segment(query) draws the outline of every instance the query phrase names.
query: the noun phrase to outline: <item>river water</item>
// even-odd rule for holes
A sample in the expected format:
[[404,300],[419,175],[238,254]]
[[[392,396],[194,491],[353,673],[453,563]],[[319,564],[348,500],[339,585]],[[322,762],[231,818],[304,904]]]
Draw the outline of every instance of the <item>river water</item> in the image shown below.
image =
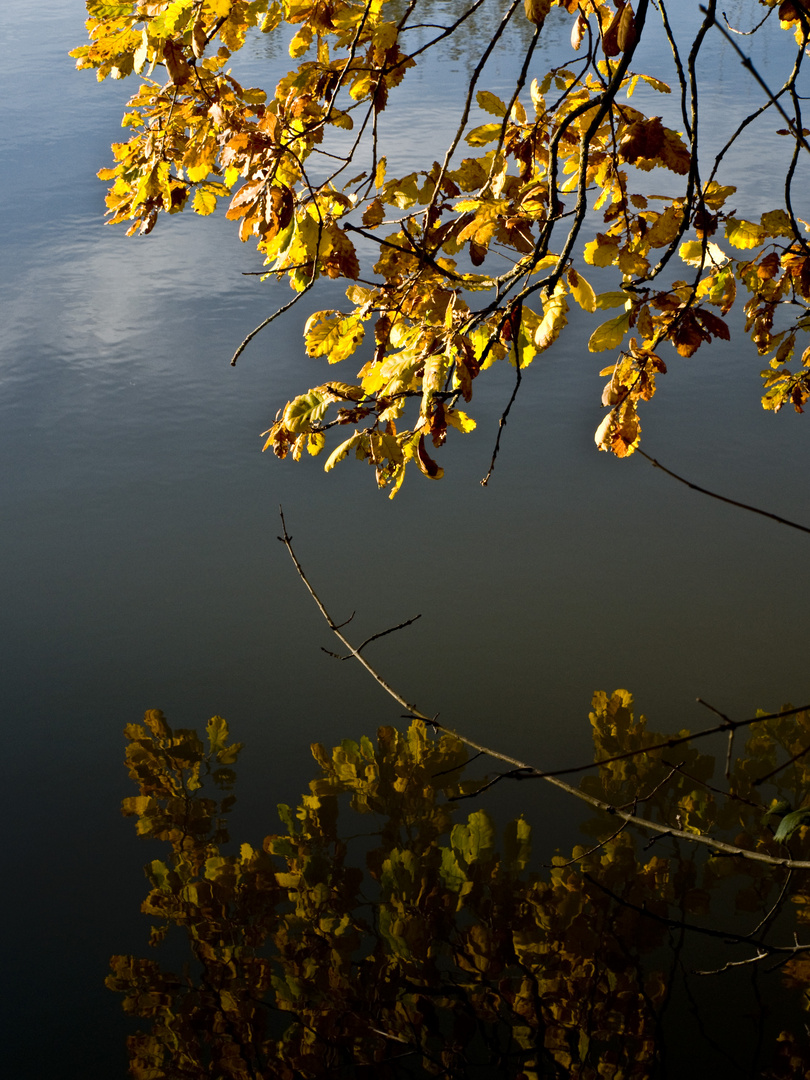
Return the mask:
[[[312,772],[309,742],[335,743],[398,721],[399,711],[363,673],[324,655],[329,635],[278,542],[280,503],[304,566],[338,619],[352,614],[357,639],[419,613],[420,622],[378,644],[375,656],[390,683],[451,726],[542,766],[579,762],[589,751],[588,707],[593,690],[627,687],[658,731],[703,725],[698,695],[735,717],[809,699],[807,537],[690,492],[637,458],[620,462],[594,450],[604,358],[586,352],[593,324],[583,319],[526,375],[489,488],[482,489],[499,415],[512,390],[508,370],[478,390],[477,431],[447,448],[443,482],[412,476],[393,503],[375,489],[371,470],[349,461],[327,477],[318,461],[295,465],[260,455],[260,435],[287,399],[322,379],[300,342],[302,318],[340,295],[329,286],[253,342],[234,370],[227,364],[235,346],[288,292],[241,275],[259,264],[223,217],[165,219],[149,238],[129,239],[102,224],[104,187],[94,173],[107,162],[129,86],[76,73],[66,51],[82,42],[84,12],[79,0],[5,1],[0,142],[2,333],[2,681],[8,769],[5,898],[9,904],[5,1057],[15,1078],[110,1079],[126,1072],[120,1004],[102,985],[111,952],[143,951],[147,921],[137,914],[147,853],[117,809],[129,789],[122,765],[122,729],[149,708],[162,708],[175,726],[200,725],[219,712],[247,745],[236,822],[258,838],[279,801],[296,801]],[[765,414],[759,403],[759,359],[739,332],[732,341],[673,362],[643,420],[646,451],[694,482],[809,524],[807,417]],[[732,160],[741,215],[778,205],[782,146],[762,128]],[[709,61],[717,79],[706,102],[712,141],[720,142],[733,119],[759,99],[737,60],[718,44]],[[404,89],[399,123],[406,149],[428,102],[465,73],[465,57],[450,55]],[[289,63],[264,42],[252,46],[247,65],[257,84]],[[542,790],[504,796],[542,818],[558,803]],[[750,26],[761,8],[739,2],[727,14]],[[547,49],[557,47],[568,31],[550,18]],[[765,52],[761,69],[776,79],[780,55]],[[428,123],[441,136],[445,117],[435,106]],[[572,841],[564,830],[548,837],[549,850]],[[489,88],[510,75],[504,59]]]

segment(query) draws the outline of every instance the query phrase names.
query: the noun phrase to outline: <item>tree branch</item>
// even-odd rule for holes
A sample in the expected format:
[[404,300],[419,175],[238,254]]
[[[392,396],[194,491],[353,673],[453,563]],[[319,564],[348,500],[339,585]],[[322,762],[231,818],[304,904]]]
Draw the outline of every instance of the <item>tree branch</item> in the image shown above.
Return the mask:
[[636,452],[646,459],[654,467],[660,469],[668,475],[691,489],[723,502],[765,517],[803,532],[810,534],[810,527],[792,521],[772,513],[719,494],[694,483],[673,472],[641,449],[637,447]]
[[577,799],[601,811],[640,828],[665,836],[704,846],[717,853],[759,863],[796,869],[810,869],[810,861],[776,857],[738,847],[702,834],[692,833],[638,816],[595,797],[527,763],[461,735],[420,711],[391,686],[347,639],[333,619],[308,579],[292,547],[292,537],[288,534],[283,512],[280,508],[283,535],[277,537],[286,548],[299,576],[331,630],[353,656],[389,696],[406,709],[408,718],[419,720],[456,738],[467,747],[510,765],[516,774],[522,774],[521,778],[533,778],[542,779]]

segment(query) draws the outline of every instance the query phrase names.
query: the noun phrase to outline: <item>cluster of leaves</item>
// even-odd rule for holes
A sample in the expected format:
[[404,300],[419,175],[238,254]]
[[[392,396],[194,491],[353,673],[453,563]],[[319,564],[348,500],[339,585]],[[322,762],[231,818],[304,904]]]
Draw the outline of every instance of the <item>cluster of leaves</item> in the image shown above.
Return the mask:
[[[122,121],[131,139],[113,145],[115,164],[99,175],[112,182],[107,200],[111,222],[132,222],[129,232],[149,233],[162,213],[211,213],[222,199],[243,240],[255,240],[273,279],[288,277],[297,300],[323,277],[348,279],[347,308],[316,311],[304,328],[306,352],[334,363],[350,359],[372,326],[373,349],[354,380],[327,381],[288,401],[265,436],[278,457],[322,453],[330,427],[354,428],[326,459],[327,471],[350,454],[374,464],[378,484],[397,492],[409,461],[433,479],[444,472],[427,449],[442,447],[450,428],[468,433],[476,423],[464,410],[479,373],[504,360],[521,370],[553,345],[566,325],[570,301],[587,312],[621,308],[590,335],[590,351],[620,351],[608,367],[603,402],[608,411],[595,436],[598,447],[624,457],[640,443],[638,404],[651,398],[666,364],[656,351],[666,342],[686,358],[712,339],[730,337],[726,317],[740,282],[750,293],[746,325],[761,356],[770,356],[763,405],[776,411],[789,402],[800,412],[810,393],[810,351],[804,348],[798,372],[787,367],[810,323],[810,251],[790,200],[798,154],[807,148],[796,84],[810,29],[806,8],[801,0],[761,0],[798,41],[795,63],[784,84],[740,124],[704,179],[699,162],[697,58],[705,41],[718,41],[713,0],[686,59],[671,31],[664,5],[659,5],[681,87],[682,133],[628,104],[638,84],[669,94],[660,78],[629,70],[647,19],[649,0],[548,0],[513,0],[494,15],[481,0],[440,22],[426,0],[183,0],[87,1],[90,44],[74,50],[78,68],[95,68],[99,78],[137,75],[141,82]],[[390,174],[379,119],[407,72],[448,38],[461,34],[473,69],[443,161],[426,161],[404,176]],[[777,108],[796,147],[786,179],[784,206],[762,215],[759,224],[741,219],[729,204],[736,189],[715,179],[723,157],[754,117]],[[273,94],[239,84],[229,66],[251,32],[282,36],[298,66],[279,81]],[[536,45],[552,6],[571,18],[572,62],[545,71],[526,88]],[[482,86],[487,64],[512,23],[522,23],[515,87],[506,101]],[[588,265],[614,271],[614,289],[597,294],[583,273]],[[661,274],[677,253],[690,270],[689,279],[666,281]],[[680,194],[651,194],[646,176],[655,169],[668,190],[681,177]],[[361,268],[356,238],[376,252],[373,267]],[[733,257],[711,238],[721,234],[747,258]],[[488,31],[480,41],[472,27],[479,8]],[[775,328],[776,315],[788,311],[796,317]]]
[[[606,814],[588,826],[598,842],[575,848],[569,860],[556,855],[545,874],[531,868],[531,826],[522,816],[507,825],[500,843],[491,817],[479,808],[456,822],[453,801],[478,786],[462,777],[467,752],[456,738],[415,721],[405,733],[382,727],[376,740],[346,741],[331,751],[312,746],[320,772],[298,807],[279,806],[282,830],[228,855],[223,801],[203,796],[201,779],[229,789],[238,748],[220,717],[209,722],[207,749],[192,731],[172,731],[161,712],[149,712],[142,725],[129,726],[127,760],[140,794],[124,801],[124,814],[136,816],[138,832],[169,845],[170,856],[146,866],[151,889],[142,909],[157,920],[150,942],[157,946],[172,926],[186,933],[194,959],[183,975],[170,973],[153,960],[114,956],[108,986],[124,995],[125,1010],[150,1021],[150,1030],[129,1038],[130,1068],[134,1078],[309,1078],[372,1067],[374,1076],[494,1074],[513,1077],[649,1078],[658,1065],[663,1017],[672,997],[682,940],[662,964],[661,947],[684,933],[686,917],[708,917],[717,886],[736,886],[736,906],[744,913],[766,910],[775,892],[779,899],[743,946],[763,948],[770,924],[787,901],[808,921],[810,883],[729,859],[707,859],[668,844],[650,851]],[[794,748],[809,745],[810,715],[759,726],[733,770],[729,794],[710,786],[713,762],[690,747],[672,764],[657,750],[604,766],[583,786],[618,805],[624,801],[693,831],[731,829],[740,848],[778,850],[758,784],[788,754],[796,759],[774,779],[782,808],[801,805],[810,795],[810,769]],[[628,693],[596,694],[592,717],[598,759],[660,742],[633,713]],[[808,1049],[791,1028],[779,1033],[777,1061],[761,1075],[781,1080]],[[810,966],[799,951],[784,968],[784,977],[806,1008],[810,1002]],[[351,820],[337,827],[347,798]]]

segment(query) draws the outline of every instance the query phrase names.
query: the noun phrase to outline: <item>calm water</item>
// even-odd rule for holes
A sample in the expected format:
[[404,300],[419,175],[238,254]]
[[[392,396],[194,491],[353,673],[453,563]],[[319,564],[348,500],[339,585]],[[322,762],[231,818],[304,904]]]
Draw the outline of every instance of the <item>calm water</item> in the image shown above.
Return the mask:
[[[327,635],[276,539],[281,502],[303,563],[337,616],[356,610],[357,638],[420,612],[420,623],[377,647],[376,658],[392,682],[422,708],[440,712],[444,722],[541,765],[567,763],[588,753],[588,705],[593,690],[627,687],[658,730],[703,724],[697,694],[734,716],[809,700],[806,537],[702,498],[668,480],[639,458],[620,463],[594,451],[603,358],[586,353],[592,323],[572,327],[557,350],[529,371],[488,490],[477,484],[488,465],[498,416],[512,389],[508,372],[478,390],[478,431],[445,454],[446,480],[434,484],[414,475],[393,503],[375,491],[372,471],[349,462],[328,477],[316,461],[297,466],[260,455],[260,435],[284,401],[320,378],[299,339],[302,318],[340,294],[327,288],[228,366],[233,347],[288,291],[239,276],[258,262],[223,219],[165,219],[150,238],[131,240],[102,225],[103,187],[95,178],[116,138],[127,84],[96,85],[92,73],[76,74],[66,51],[82,41],[84,11],[79,0],[5,1],[0,140],[2,332],[2,660],[10,826],[6,855],[6,1058],[15,1078],[114,1078],[125,1074],[119,1001],[102,986],[111,952],[143,952],[147,921],[137,915],[147,854],[117,810],[128,785],[122,767],[122,728],[152,706],[162,708],[176,726],[200,724],[220,712],[249,746],[236,821],[244,834],[259,839],[279,800],[294,801],[311,773],[310,741],[333,743],[397,721],[398,712],[360,672],[323,656]],[[654,403],[644,411],[645,450],[697,482],[809,523],[807,416],[765,414],[758,403],[759,360],[740,334],[732,344],[672,362]],[[780,144],[764,132],[733,158],[741,215],[770,209]],[[720,76],[711,96],[711,138],[722,143],[734,112],[759,100],[735,60],[719,49],[707,61]],[[409,135],[433,81],[463,76],[465,57],[452,57],[405,93],[402,113],[385,118]],[[502,797],[539,815],[558,805],[539,787]],[[261,43],[248,62],[257,84],[278,60]],[[571,831],[548,836],[549,850],[571,842]],[[567,36],[550,21],[547,49]],[[777,55],[764,55],[763,71],[776,71]],[[507,61],[489,85],[510,75]]]

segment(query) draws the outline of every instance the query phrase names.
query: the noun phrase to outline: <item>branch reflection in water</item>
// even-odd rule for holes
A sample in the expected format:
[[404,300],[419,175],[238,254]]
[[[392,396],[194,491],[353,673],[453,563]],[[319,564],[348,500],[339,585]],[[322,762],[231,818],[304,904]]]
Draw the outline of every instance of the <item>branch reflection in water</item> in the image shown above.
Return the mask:
[[[281,1078],[348,1076],[650,1077],[665,1075],[741,1075],[793,1079],[810,1057],[806,1028],[810,964],[801,929],[810,917],[810,876],[805,872],[715,854],[671,837],[651,839],[604,813],[582,824],[589,840],[543,868],[531,854],[531,826],[525,816],[496,826],[493,803],[473,809],[456,799],[481,787],[481,776],[466,776],[467,751],[460,739],[415,720],[405,732],[381,727],[376,737],[311,748],[319,770],[297,808],[279,806],[280,827],[258,846],[230,844],[227,825],[238,753],[223,718],[209,720],[205,742],[192,730],[172,730],[161,711],[149,711],[141,724],[127,726],[127,764],[140,794],[124,800],[124,813],[137,818],[137,831],[167,849],[145,868],[151,886],[142,910],[154,919],[150,943],[181,965],[171,972],[157,959],[114,956],[108,986],[124,995],[124,1009],[149,1025],[129,1039],[130,1071],[137,1080],[180,1077]],[[810,740],[810,712],[771,718],[754,728],[725,780],[716,780],[714,758],[687,744],[670,761],[664,748],[602,765],[581,783],[588,794],[688,832],[720,835],[740,848],[787,856],[777,834],[788,834],[793,859],[806,854],[805,826],[783,827],[810,784],[810,765],[796,751]],[[661,742],[625,691],[595,694],[590,719],[598,758]],[[185,937],[186,960],[171,950]]]

